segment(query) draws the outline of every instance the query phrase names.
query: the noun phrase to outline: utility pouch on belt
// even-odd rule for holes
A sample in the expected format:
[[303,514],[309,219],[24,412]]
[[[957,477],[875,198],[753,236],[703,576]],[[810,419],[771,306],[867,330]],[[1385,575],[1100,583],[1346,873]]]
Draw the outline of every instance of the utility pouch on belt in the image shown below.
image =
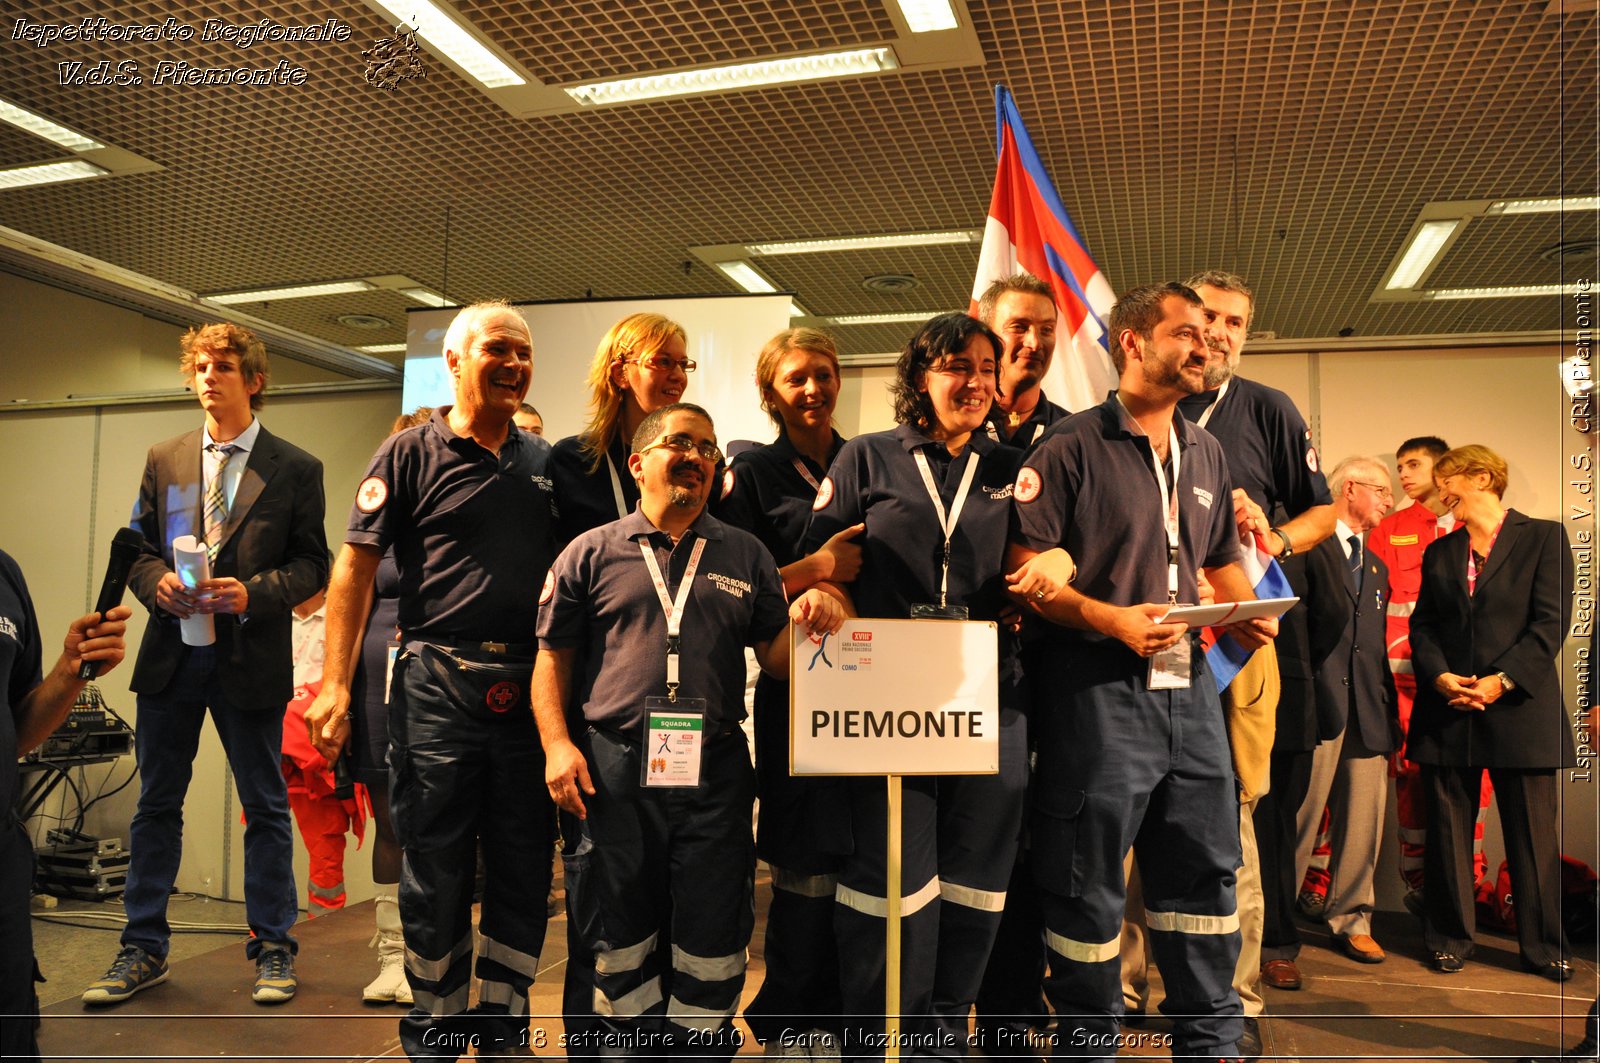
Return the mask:
[[529,689],[533,665],[532,659],[509,659],[505,656],[421,642],[410,642],[405,648],[416,655],[441,690],[471,718],[491,722],[531,718],[530,695]]

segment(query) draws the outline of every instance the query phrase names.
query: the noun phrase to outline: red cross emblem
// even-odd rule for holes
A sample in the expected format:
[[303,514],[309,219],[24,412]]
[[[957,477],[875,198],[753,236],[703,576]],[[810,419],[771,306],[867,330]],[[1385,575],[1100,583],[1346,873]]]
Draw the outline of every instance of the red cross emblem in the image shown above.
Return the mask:
[[359,485],[356,496],[356,506],[361,512],[370,514],[382,507],[387,497],[387,486],[383,480],[376,476],[369,476]]
[[496,713],[505,713],[518,701],[520,692],[518,685],[509,681],[503,681],[493,685],[486,693],[485,702],[489,709]]

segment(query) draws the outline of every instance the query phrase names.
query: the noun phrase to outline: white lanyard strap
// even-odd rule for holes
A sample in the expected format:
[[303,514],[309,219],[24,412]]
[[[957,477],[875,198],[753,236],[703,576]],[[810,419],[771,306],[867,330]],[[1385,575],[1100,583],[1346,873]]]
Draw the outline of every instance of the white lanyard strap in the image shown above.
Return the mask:
[[792,459],[792,463],[797,472],[814,491],[820,491],[820,484],[808,468],[803,460],[797,457]]
[[1231,384],[1231,377],[1228,381],[1224,382],[1218,390],[1215,400],[1209,405],[1196,422],[1199,427],[1205,428],[1215,411],[1221,404]]
[[[1161,507],[1168,545],[1168,590],[1170,603],[1177,604],[1179,587],[1180,515],[1177,489],[1180,483],[1181,455],[1175,420],[1169,423],[1169,454],[1172,466],[1172,480],[1170,489],[1163,465],[1152,443],[1150,450],[1161,499]],[[1118,394],[1118,400],[1138,434],[1148,436],[1133,418]]]
[[967,460],[953,505],[947,513],[931,471],[927,457],[921,449],[916,450],[913,456],[931,500],[944,537],[943,547],[939,605],[943,608],[947,603],[947,592],[948,574],[951,557],[951,541],[953,533],[958,524],[970,486],[975,476],[979,458],[968,443]]
[[620,478],[612,457],[608,450],[605,455],[605,461],[613,492],[617,517],[620,519],[628,514],[629,508],[624,496]]
[[669,597],[666,582],[648,537],[639,540],[638,544],[648,569],[666,619],[667,636],[666,679],[669,699],[675,701],[679,678],[679,659],[681,624],[700,559],[707,541],[704,537],[697,537],[675,599]]

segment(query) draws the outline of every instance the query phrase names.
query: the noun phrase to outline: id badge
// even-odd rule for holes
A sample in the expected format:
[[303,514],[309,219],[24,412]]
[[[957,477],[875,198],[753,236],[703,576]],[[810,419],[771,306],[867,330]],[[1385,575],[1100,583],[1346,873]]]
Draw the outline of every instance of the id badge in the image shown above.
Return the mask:
[[1173,646],[1150,657],[1147,685],[1149,690],[1163,690],[1186,689],[1191,686],[1192,648],[1191,640],[1186,634]]
[[402,644],[397,640],[392,640],[386,645],[385,660],[385,686],[384,701],[386,705],[391,702],[392,680],[395,666]]
[[648,697],[646,701],[646,719],[644,755],[641,759],[641,784],[646,787],[696,787],[700,784],[704,731],[705,699],[679,697],[675,702],[664,697]]
[[961,605],[942,606],[932,603],[913,603],[910,607],[910,619],[937,619],[967,621],[969,617],[968,607]]

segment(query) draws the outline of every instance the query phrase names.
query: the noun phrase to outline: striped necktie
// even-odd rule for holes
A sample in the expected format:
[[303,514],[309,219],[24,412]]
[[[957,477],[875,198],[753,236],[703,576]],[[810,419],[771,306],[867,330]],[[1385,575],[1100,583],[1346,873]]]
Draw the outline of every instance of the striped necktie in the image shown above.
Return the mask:
[[203,527],[208,559],[214,563],[221,544],[223,527],[227,520],[229,507],[223,473],[229,458],[239,449],[236,445],[211,443],[206,448],[208,459],[211,463],[203,515]]

